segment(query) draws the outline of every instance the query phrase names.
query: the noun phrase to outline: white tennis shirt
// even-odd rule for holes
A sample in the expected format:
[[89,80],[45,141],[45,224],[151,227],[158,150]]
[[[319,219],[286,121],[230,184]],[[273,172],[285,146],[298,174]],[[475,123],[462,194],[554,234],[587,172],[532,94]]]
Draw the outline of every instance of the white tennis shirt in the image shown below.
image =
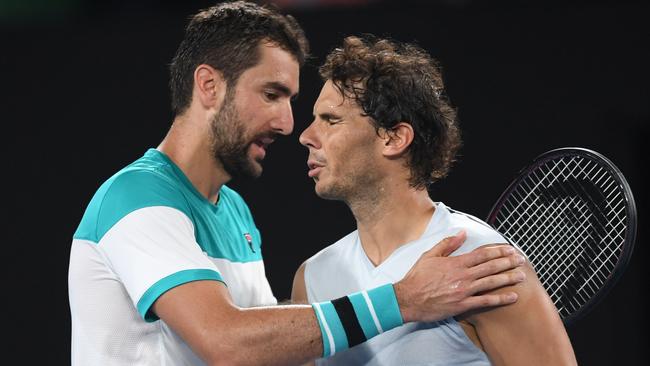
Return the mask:
[[71,360],[73,365],[199,365],[203,363],[182,340],[149,310],[156,299],[170,288],[195,280],[212,280],[225,282],[236,305],[247,307],[277,304],[265,275],[261,251],[261,238],[247,205],[237,193],[225,186],[221,189],[217,205],[207,201],[195,188],[179,168],[165,154],[150,148],[142,157],[107,180],[98,190],[89,204],[72,241],[69,270],[69,298],[72,321],[72,343]]
[[[424,233],[419,239],[399,247],[380,266],[375,266],[368,258],[364,251],[357,230],[351,233],[307,260],[304,274],[308,299],[310,303],[330,300],[387,283],[394,283],[402,279],[422,254],[444,238],[457,234],[462,228],[467,234],[466,241],[453,255],[466,253],[486,244],[505,243],[505,239],[481,220],[472,216],[454,211],[441,203],[437,203],[436,208]],[[317,365],[400,365],[481,366],[490,365],[487,355],[473,344],[457,321],[453,317],[437,322],[427,323],[411,322],[385,332],[359,345],[337,353],[332,357],[317,360]]]

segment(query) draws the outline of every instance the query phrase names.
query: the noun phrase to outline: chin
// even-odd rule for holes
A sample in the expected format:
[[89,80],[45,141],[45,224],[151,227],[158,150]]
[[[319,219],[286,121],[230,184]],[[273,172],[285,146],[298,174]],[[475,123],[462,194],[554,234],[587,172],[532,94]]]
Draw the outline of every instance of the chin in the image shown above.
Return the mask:
[[335,189],[333,189],[334,187],[324,185],[322,182],[317,181],[315,187],[315,192],[317,196],[323,199],[330,200],[340,200],[340,198]]
[[252,159],[245,162],[241,162],[236,168],[235,170],[229,172],[232,178],[256,179],[260,177],[262,173],[263,169],[261,164]]
[[249,174],[253,179],[258,178],[262,175],[263,169],[262,165],[257,163],[252,163],[250,167]]
[[247,167],[248,175],[253,178],[258,178],[262,175],[263,169],[263,159],[259,158],[256,158],[249,155],[248,158]]

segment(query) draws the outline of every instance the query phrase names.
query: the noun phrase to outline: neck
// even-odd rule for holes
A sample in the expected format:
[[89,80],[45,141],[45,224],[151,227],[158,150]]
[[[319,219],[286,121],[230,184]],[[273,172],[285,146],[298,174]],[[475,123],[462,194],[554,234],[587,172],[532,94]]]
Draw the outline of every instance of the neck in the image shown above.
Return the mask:
[[394,181],[383,182],[376,187],[365,191],[374,193],[361,196],[347,202],[356,220],[361,243],[367,256],[374,265],[379,265],[398,248],[407,243],[420,238],[426,228],[435,209],[434,205],[425,189],[417,190],[409,186],[407,180],[399,181]]
[[216,203],[221,186],[231,179],[219,162],[216,161],[211,150],[209,136],[208,123],[198,123],[200,116],[193,116],[190,110],[186,115],[176,117],[166,136],[156,149],[164,153],[180,168],[197,190],[209,201]]

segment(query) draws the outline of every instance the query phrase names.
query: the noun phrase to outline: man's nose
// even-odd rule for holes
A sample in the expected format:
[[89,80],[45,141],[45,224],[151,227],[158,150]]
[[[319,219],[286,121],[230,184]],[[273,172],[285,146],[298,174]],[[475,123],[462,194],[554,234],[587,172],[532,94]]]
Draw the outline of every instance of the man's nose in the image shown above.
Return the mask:
[[319,148],[315,145],[317,144],[317,140],[314,131],[314,122],[312,122],[301,134],[299,137],[299,142],[306,147],[312,147]]
[[294,126],[294,121],[290,102],[287,102],[287,104],[282,106],[279,111],[277,118],[273,119],[273,123],[271,127],[277,132],[283,135],[288,135],[292,133]]

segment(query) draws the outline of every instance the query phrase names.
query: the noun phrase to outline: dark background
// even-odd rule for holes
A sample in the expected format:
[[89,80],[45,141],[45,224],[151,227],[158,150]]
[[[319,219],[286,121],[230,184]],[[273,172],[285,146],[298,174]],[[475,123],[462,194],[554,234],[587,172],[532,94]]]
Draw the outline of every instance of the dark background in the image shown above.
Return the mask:
[[[620,282],[600,305],[568,330],[581,365],[640,365],[649,342],[645,330],[647,302],[641,296],[647,282],[644,209],[648,206],[647,154],[642,149],[649,136],[650,31],[648,5],[631,1],[543,1],[363,1],[346,2],[304,1],[281,1],[305,28],[315,57],[301,73],[301,95],[294,107],[295,134],[271,146],[263,177],[254,182],[232,182],[249,204],[263,235],[268,277],[279,300],[289,298],[293,273],[304,259],[354,229],[354,220],[343,203],[318,200],[306,172],[306,151],[296,139],[310,120],[312,104],[321,86],[315,67],[345,35],[367,32],[420,44],[441,62],[451,102],[458,107],[465,142],[458,162],[447,179],[433,186],[433,199],[482,218],[517,171],[538,154],[556,147],[579,146],[593,149],[610,158],[624,172],[635,195],[639,212],[639,229],[634,255]],[[77,0],[47,1],[0,1],[0,105],[2,114],[3,204],[3,301],[6,305],[4,333],[10,333],[6,348],[26,364],[69,364],[70,320],[67,292],[67,272],[70,240],[86,205],[97,187],[110,175],[160,142],[171,122],[167,84],[167,66],[181,38],[188,15],[214,3],[203,1],[134,1],[96,2]]]

